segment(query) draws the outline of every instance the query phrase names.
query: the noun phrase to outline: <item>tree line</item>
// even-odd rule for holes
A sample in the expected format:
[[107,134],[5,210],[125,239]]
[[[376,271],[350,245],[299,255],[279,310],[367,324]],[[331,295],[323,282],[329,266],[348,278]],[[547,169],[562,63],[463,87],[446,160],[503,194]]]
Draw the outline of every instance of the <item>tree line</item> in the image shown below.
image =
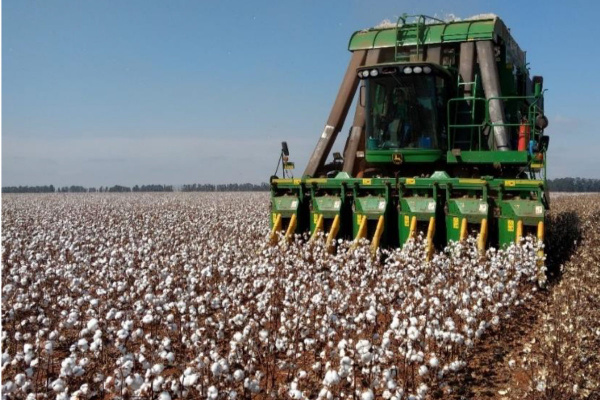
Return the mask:
[[[196,184],[186,184],[177,189],[172,185],[136,185],[132,187],[117,185],[111,187],[107,187],[102,186],[98,188],[92,187],[87,188],[82,186],[73,185],[56,188],[52,185],[38,186],[12,186],[2,187],[2,193],[81,193],[110,192],[114,193],[127,192],[171,192],[175,191],[192,192],[233,192],[256,191],[269,191],[269,184],[265,183],[257,184],[246,183],[240,184],[236,183],[226,184]],[[548,179],[548,186],[550,191],[561,192],[600,192],[600,179],[582,178],[571,178],[564,178]]]
[[229,192],[252,191],[269,191],[269,184],[265,183],[257,184],[246,183],[242,184],[233,183],[233,184],[188,184],[182,186],[181,191],[186,192]]
[[600,179],[582,178],[574,178],[569,177],[565,178],[548,179],[548,186],[550,191],[563,192],[600,192]]

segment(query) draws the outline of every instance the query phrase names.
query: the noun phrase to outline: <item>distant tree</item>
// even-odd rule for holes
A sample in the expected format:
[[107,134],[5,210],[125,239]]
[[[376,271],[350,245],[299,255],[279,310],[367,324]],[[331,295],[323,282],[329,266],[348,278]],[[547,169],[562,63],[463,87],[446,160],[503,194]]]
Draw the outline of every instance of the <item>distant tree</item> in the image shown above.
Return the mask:
[[123,186],[117,185],[113,186],[108,189],[108,192],[113,192],[120,193],[127,192],[131,192],[131,188]]
[[82,186],[77,186],[73,185],[69,187],[69,192],[72,193],[83,193],[87,192],[87,189]]

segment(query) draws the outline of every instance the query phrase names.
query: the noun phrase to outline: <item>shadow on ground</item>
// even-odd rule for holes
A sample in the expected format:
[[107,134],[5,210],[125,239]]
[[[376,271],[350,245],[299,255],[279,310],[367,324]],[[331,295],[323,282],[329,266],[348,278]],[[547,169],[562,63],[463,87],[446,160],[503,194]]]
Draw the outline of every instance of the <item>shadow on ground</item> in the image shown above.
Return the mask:
[[545,246],[547,258],[546,264],[550,281],[557,281],[560,277],[560,266],[566,262],[576,250],[581,240],[582,235],[580,218],[575,211],[567,211],[554,215],[550,215],[546,221]]

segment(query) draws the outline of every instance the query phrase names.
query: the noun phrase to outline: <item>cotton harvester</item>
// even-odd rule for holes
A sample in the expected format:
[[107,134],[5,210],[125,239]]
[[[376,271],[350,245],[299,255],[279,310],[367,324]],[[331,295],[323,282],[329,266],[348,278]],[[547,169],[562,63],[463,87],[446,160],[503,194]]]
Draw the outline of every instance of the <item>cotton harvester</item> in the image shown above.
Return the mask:
[[[530,233],[543,241],[545,215],[549,205],[546,189],[546,153],[550,139],[543,133],[548,123],[543,111],[543,80],[541,76],[530,77],[525,56],[502,21],[497,16],[448,23],[430,17],[402,15],[395,25],[354,32],[348,45],[352,56],[328,120],[301,179],[271,177],[271,215],[272,241],[277,242],[280,232],[290,239],[297,233],[308,232],[314,237],[322,231],[329,245],[337,238],[369,239],[374,250],[380,245],[399,247],[418,232],[426,233],[429,255],[434,245],[441,246],[451,240],[462,240],[474,232],[481,252],[488,246],[504,246]],[[355,97],[356,109],[343,154],[336,153],[333,162],[326,161]],[[288,149],[285,144],[283,166],[287,166]]]

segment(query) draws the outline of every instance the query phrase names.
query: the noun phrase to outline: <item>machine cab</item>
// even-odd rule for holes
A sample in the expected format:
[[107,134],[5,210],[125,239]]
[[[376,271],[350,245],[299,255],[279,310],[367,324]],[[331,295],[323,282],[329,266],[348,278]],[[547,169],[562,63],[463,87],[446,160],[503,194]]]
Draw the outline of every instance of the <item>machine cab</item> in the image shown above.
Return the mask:
[[447,143],[446,121],[447,101],[451,96],[448,92],[452,86],[450,74],[444,69],[434,64],[409,64],[381,65],[359,69],[358,74],[364,85],[361,89],[361,104],[365,106],[366,118],[366,142],[367,160],[373,162],[390,162],[390,155],[403,154],[406,161],[419,161],[424,155],[430,161],[441,158]]

